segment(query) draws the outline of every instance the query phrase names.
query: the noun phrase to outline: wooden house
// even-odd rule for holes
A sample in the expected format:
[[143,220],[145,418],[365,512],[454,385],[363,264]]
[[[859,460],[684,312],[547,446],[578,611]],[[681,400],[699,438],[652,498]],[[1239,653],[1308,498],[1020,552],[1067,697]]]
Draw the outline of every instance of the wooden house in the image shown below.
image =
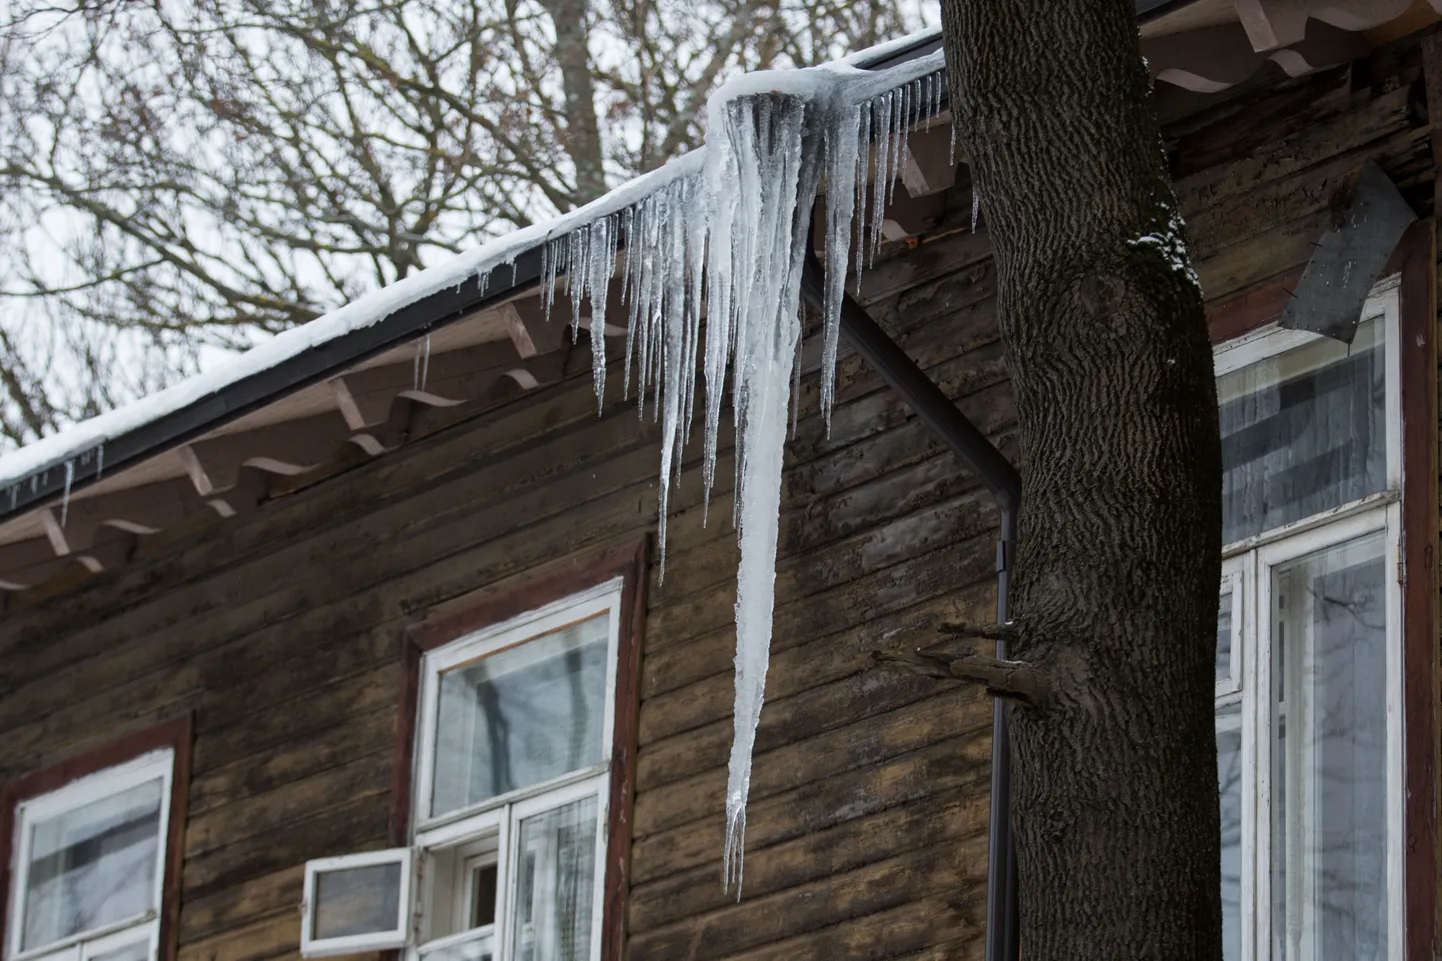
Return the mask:
[[[624,308],[575,319],[565,297],[545,317],[539,239],[485,285],[443,266],[363,301],[367,323],[315,322],[250,353],[221,380],[203,379],[0,458],[0,762],[3,961],[262,961],[328,953],[422,961],[820,961],[981,957],[985,944],[993,704],[974,690],[870,667],[869,652],[947,619],[988,620],[995,606],[997,508],[985,487],[856,353],[843,346],[829,434],[816,411],[818,348],[805,347],[798,426],[786,452],[770,677],[757,737],[742,897],[722,890],[723,810],[732,714],[736,538],[728,521],[734,463],[723,449],[708,524],[694,443],[671,501],[665,580],[657,575],[658,430],[622,397]],[[1433,959],[1438,948],[1438,372],[1435,227],[1442,122],[1442,15],[1425,0],[1137,0],[1141,34],[1216,349],[1227,472],[1227,532],[1216,680],[1227,960]],[[1018,453],[985,228],[974,229],[966,163],[951,160],[944,116],[919,120],[884,224],[888,241],[857,296],[872,318],[1006,455]],[[1386,250],[1351,344],[1277,324],[1326,235],[1345,222],[1366,162],[1373,160],[1419,219]],[[598,417],[587,338],[611,340],[608,401]],[[860,58],[873,69],[935,50],[934,34]]]

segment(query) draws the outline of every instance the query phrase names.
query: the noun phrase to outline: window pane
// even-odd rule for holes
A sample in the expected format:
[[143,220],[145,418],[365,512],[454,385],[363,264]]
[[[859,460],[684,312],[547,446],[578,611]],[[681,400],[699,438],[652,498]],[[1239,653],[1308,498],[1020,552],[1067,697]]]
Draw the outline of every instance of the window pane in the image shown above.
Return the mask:
[[150,941],[149,934],[147,933],[139,939],[118,947],[114,947],[97,953],[89,954],[89,961],[146,961],[150,956]]
[[443,673],[440,684],[431,815],[441,815],[590,766],[603,758],[602,738],[609,617],[601,615]]
[[26,877],[22,951],[155,910],[163,780],[157,779],[32,824]]
[[495,953],[493,931],[487,931],[474,938],[458,944],[454,943],[432,948],[421,947],[419,954],[421,961],[493,961]]
[[400,895],[402,864],[394,861],[318,873],[315,878],[313,940],[319,940],[394,931],[400,927]]
[[1272,795],[1274,957],[1313,961],[1387,958],[1387,784],[1385,542],[1381,532],[1329,549],[1273,570],[1274,717]]
[[1221,595],[1218,618],[1216,651],[1215,658],[1215,680],[1219,682],[1227,680],[1231,677],[1231,666],[1233,631],[1233,593],[1229,591]]
[[1363,322],[1352,347],[1325,338],[1218,378],[1223,456],[1224,543],[1234,542],[1382,490],[1386,483],[1385,358],[1380,320]]
[[1223,915],[1223,961],[1241,961],[1242,791],[1241,704],[1237,702],[1217,709],[1216,725],[1221,833],[1221,896]]
[[514,944],[516,961],[584,961],[589,957],[592,934],[592,907],[594,900],[597,800],[592,796],[520,822]]

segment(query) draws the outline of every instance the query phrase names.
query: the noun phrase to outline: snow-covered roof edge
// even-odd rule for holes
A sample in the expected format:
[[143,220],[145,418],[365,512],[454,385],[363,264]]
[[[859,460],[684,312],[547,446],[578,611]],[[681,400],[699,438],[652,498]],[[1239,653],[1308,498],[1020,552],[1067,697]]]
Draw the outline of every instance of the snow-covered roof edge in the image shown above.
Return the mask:
[[[0,456],[0,518],[28,509],[98,478],[106,468],[105,446],[162,420],[209,402],[214,411],[197,419],[209,430],[245,413],[224,403],[215,403],[225,391],[311,352],[330,347],[359,331],[370,328],[434,294],[479,282],[479,298],[486,298],[489,276],[499,268],[506,286],[491,289],[490,297],[500,296],[515,286],[504,270],[515,265],[518,258],[582,225],[631,206],[669,183],[700,170],[706,161],[704,145],[655,170],[631,180],[577,210],[511,233],[361,297],[306,324],[284,332],[212,368],[147,397],[141,398]],[[873,65],[894,63],[932,50],[942,34],[937,26],[861,50],[825,66],[821,70],[864,70]],[[451,317],[441,315],[416,325],[412,337]],[[350,357],[334,366],[337,370],[362,358]],[[125,466],[113,455],[108,461],[112,470]],[[159,445],[151,454],[184,440]],[[740,85],[755,86],[755,79],[742,79]],[[776,71],[772,77],[804,71]]]

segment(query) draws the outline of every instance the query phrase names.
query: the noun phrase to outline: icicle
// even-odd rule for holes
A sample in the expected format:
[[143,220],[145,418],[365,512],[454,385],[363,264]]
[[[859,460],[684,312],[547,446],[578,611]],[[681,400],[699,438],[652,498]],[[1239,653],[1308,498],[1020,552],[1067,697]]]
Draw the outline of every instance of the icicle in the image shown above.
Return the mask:
[[420,391],[421,382],[421,345],[418,341],[413,348],[413,391]]
[[104,461],[104,444],[97,445],[96,454],[97,463],[96,474],[96,481],[98,481],[103,477]]
[[603,406],[607,301],[622,236],[626,250],[618,294],[625,307],[624,389],[629,397],[634,372],[638,415],[645,417],[648,391],[662,435],[658,501],[663,579],[671,487],[678,484],[703,378],[703,520],[714,489],[721,414],[729,396],[735,422],[735,489],[733,507],[742,557],[738,573],[735,732],[728,773],[724,883],[741,887],[751,755],[762,705],[772,626],[782,470],[787,429],[796,430],[800,399],[800,286],[815,200],[823,173],[828,183],[823,243],[828,274],[823,289],[821,403],[828,424],[834,402],[840,314],[853,243],[859,284],[863,263],[880,251],[887,200],[910,157],[907,137],[913,124],[940,111],[940,53],[903,71],[799,84],[797,93],[749,92],[711,100],[705,168],[667,181],[638,200],[547,241],[542,248],[542,276],[547,318],[563,270],[575,329],[584,299],[590,298],[593,371],[598,407]]
[[66,527],[68,520],[68,509],[71,490],[74,478],[74,470],[75,466],[73,459],[65,461],[65,475],[64,488],[62,502],[62,515],[60,523],[62,528]]
[[893,126],[891,135],[892,153],[890,168],[891,176],[888,182],[887,201],[888,205],[894,201],[896,185],[903,169],[909,123],[909,85],[903,85],[894,94],[897,102],[893,115]]
[[597,394],[598,413],[604,408],[605,369],[606,365],[605,322],[609,286],[614,270],[618,243],[612,218],[603,218],[590,226],[589,255],[587,259],[587,280],[591,311],[591,338],[594,388]]
[[981,215],[981,193],[973,180],[972,189],[972,214],[971,229],[973,233],[977,232]]
[[875,169],[872,186],[872,214],[868,247],[868,264],[873,266],[882,241],[882,228],[885,210],[888,179],[888,164],[891,147],[891,116],[893,99],[892,92],[888,91],[874,102],[877,111],[873,128],[874,135],[873,154],[875,161]]
[[856,265],[856,287],[859,294],[866,247],[866,194],[871,165],[872,152],[871,139],[871,121],[872,111],[868,105],[858,106],[861,120],[857,140],[856,196],[854,205]]
[[558,274],[558,251],[559,243],[555,240],[548,240],[542,244],[542,288],[545,320],[549,323],[554,302],[556,282]]
[[423,343],[423,355],[420,374],[419,387],[421,390],[425,390],[428,380],[428,374],[431,351],[431,335],[426,333]]
[[12,511],[16,509],[18,498],[18,484],[14,484],[12,483],[9,488],[10,500],[10,507]]
[[[849,251],[852,222],[855,208],[862,109],[858,107],[843,108],[828,133],[825,254],[826,259],[825,300],[823,314],[823,352],[821,366],[820,404],[829,437],[830,416],[834,400],[835,367],[839,344],[840,315],[846,277],[845,266]],[[860,256],[858,256],[858,285],[860,277]]]

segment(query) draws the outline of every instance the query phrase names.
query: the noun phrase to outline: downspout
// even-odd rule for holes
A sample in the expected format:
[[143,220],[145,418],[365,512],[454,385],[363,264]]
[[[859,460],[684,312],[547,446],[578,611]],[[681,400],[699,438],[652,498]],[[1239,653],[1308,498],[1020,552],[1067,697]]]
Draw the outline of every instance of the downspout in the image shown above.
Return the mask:
[[[900,395],[939,439],[978,473],[997,501],[1002,516],[996,555],[998,624],[1007,622],[1009,577],[1017,538],[1021,491],[1020,476],[1012,464],[849,294],[844,296],[840,319],[840,333],[895,392]],[[993,746],[986,917],[986,961],[1016,961],[1019,951],[1015,850],[1010,819],[1011,780],[1009,740],[1001,700],[994,702]],[[819,311],[824,307],[824,272],[808,243],[801,290],[805,300]],[[996,642],[996,657],[1006,658],[1005,642]]]

